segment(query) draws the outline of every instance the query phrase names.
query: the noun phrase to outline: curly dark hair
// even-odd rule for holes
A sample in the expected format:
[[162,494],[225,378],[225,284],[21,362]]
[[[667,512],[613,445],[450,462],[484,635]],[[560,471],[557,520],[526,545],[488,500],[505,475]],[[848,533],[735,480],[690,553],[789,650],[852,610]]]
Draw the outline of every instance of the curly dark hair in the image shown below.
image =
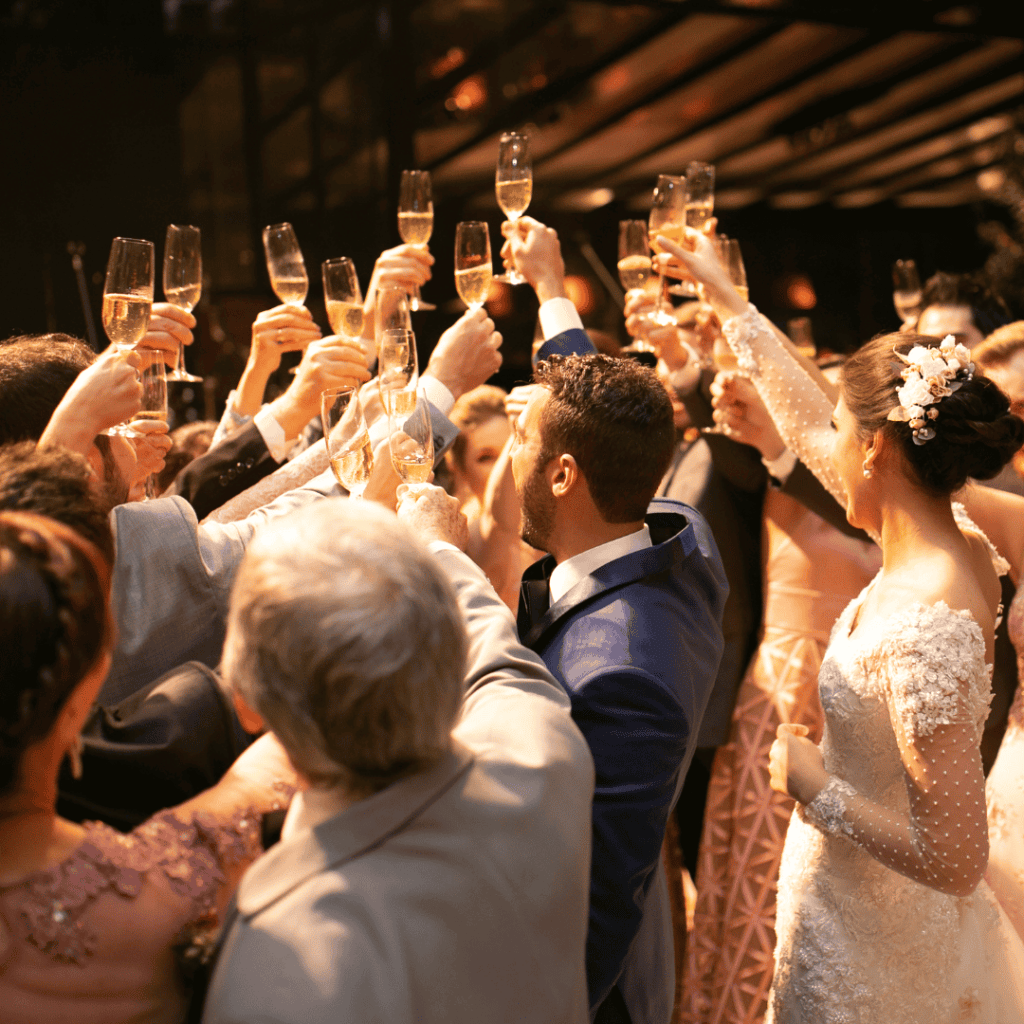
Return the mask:
[[95,353],[83,342],[67,334],[54,333],[43,335],[25,335],[10,338],[0,343],[0,444],[39,438],[57,406],[79,374],[95,360]]
[[902,373],[906,366],[896,353],[907,354],[915,345],[934,346],[933,338],[905,333],[878,336],[853,354],[843,366],[841,381],[845,403],[857,421],[862,439],[879,430],[897,442],[919,485],[935,495],[952,494],[971,478],[986,480],[996,476],[1024,442],[1024,421],[1009,412],[1009,400],[993,382],[977,371],[970,379],[959,378],[962,387],[932,406],[938,413],[937,419],[928,421],[936,436],[922,444],[916,444],[908,423],[888,420],[888,414],[898,403],[897,388],[903,385]]
[[113,622],[109,607],[110,567],[96,547],[59,522],[27,513],[0,512],[0,620],[2,624],[4,657],[0,661],[0,794],[9,791],[16,781],[19,764],[27,747],[45,737],[51,731],[68,697],[113,642]]
[[984,336],[1012,321],[1013,317],[1002,298],[993,290],[985,276],[979,273],[968,273],[956,274],[938,271],[929,278],[925,284],[922,297],[922,308],[934,305],[970,306],[973,324]]
[[543,466],[562,453],[574,456],[598,511],[607,523],[641,522],[670,463],[676,443],[671,402],[653,371],[633,361],[596,354],[583,356],[554,356],[536,365],[535,381],[552,391],[552,400],[546,405],[541,422],[542,448],[537,465]]

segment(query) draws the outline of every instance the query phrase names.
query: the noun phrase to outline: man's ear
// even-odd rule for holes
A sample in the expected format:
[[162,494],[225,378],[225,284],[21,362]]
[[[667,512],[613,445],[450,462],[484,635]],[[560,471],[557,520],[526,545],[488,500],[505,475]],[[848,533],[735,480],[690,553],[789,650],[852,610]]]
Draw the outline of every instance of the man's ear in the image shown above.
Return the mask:
[[246,732],[255,735],[264,731],[265,723],[259,714],[249,706],[237,691],[232,691],[233,703],[241,725]]
[[564,498],[571,492],[581,478],[578,466],[574,457],[568,454],[563,454],[552,460],[548,470],[548,478],[552,493],[557,498]]

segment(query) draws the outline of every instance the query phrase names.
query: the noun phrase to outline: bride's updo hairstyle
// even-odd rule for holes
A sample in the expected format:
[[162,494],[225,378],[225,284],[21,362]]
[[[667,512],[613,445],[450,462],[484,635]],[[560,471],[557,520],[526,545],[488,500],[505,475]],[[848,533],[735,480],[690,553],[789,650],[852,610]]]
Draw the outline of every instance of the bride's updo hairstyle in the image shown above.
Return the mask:
[[840,380],[845,404],[857,422],[862,440],[881,428],[885,436],[899,443],[906,461],[921,487],[937,495],[948,495],[960,489],[969,478],[984,480],[996,476],[1024,442],[1024,421],[1009,412],[1009,400],[996,385],[977,371],[969,381],[961,371],[956,378],[961,387],[926,408],[937,411],[937,418],[926,420],[935,435],[922,443],[916,443],[909,423],[887,418],[900,403],[897,389],[905,384],[902,374],[908,365],[895,354],[907,355],[913,347],[938,348],[939,340],[906,332],[880,336],[866,343],[845,362]]
[[112,643],[113,625],[109,609],[110,569],[99,550],[67,527],[47,518],[27,513],[0,512],[0,679],[0,794],[9,791],[16,782],[19,763],[27,747],[44,738],[53,729],[65,701]]

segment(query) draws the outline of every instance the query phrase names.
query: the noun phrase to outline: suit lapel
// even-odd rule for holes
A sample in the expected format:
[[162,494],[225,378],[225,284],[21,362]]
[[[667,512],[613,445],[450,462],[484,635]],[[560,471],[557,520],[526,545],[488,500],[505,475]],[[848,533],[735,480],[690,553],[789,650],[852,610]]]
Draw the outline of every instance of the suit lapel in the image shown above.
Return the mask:
[[[667,515],[657,513],[655,500],[647,517],[647,523],[656,542],[653,546],[629,554],[606,564],[582,580],[553,604],[539,620],[534,621],[523,636],[521,619],[520,633],[524,646],[536,651],[549,633],[556,628],[565,616],[601,595],[671,568],[675,562],[687,557],[697,546],[695,532],[678,513],[678,505]],[[542,571],[547,579],[554,567],[554,560],[549,557],[526,571],[538,576]],[[529,581],[524,573],[524,585]]]
[[238,913],[249,918],[314,876],[355,858],[378,846],[405,828],[439,799],[468,772],[473,763],[472,751],[453,740],[453,749],[431,768],[395,783],[379,793],[357,803],[317,826],[276,844],[253,864],[243,879],[236,896]]

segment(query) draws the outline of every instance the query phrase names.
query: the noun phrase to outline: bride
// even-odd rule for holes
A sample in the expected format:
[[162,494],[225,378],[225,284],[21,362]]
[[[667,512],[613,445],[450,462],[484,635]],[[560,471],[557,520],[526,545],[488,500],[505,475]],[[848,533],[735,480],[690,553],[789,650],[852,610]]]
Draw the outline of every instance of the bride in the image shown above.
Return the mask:
[[983,879],[988,857],[985,786],[978,744],[988,708],[994,625],[1000,593],[991,546],[949,497],[971,478],[993,477],[1024,441],[1024,423],[1009,414],[1006,397],[974,369],[964,348],[904,334],[877,338],[847,360],[837,403],[826,381],[733,289],[705,236],[687,230],[693,253],[659,238],[667,266],[702,282],[743,372],[752,377],[786,442],[846,507],[849,520],[878,538],[884,558],[880,573],[837,621],[818,679],[826,726],[820,749],[796,726],[781,726],[771,754],[772,783],[800,803],[787,837],[779,879],[776,968],[767,1022],[981,1022],[995,1024],[1024,1021],[1024,948]]

